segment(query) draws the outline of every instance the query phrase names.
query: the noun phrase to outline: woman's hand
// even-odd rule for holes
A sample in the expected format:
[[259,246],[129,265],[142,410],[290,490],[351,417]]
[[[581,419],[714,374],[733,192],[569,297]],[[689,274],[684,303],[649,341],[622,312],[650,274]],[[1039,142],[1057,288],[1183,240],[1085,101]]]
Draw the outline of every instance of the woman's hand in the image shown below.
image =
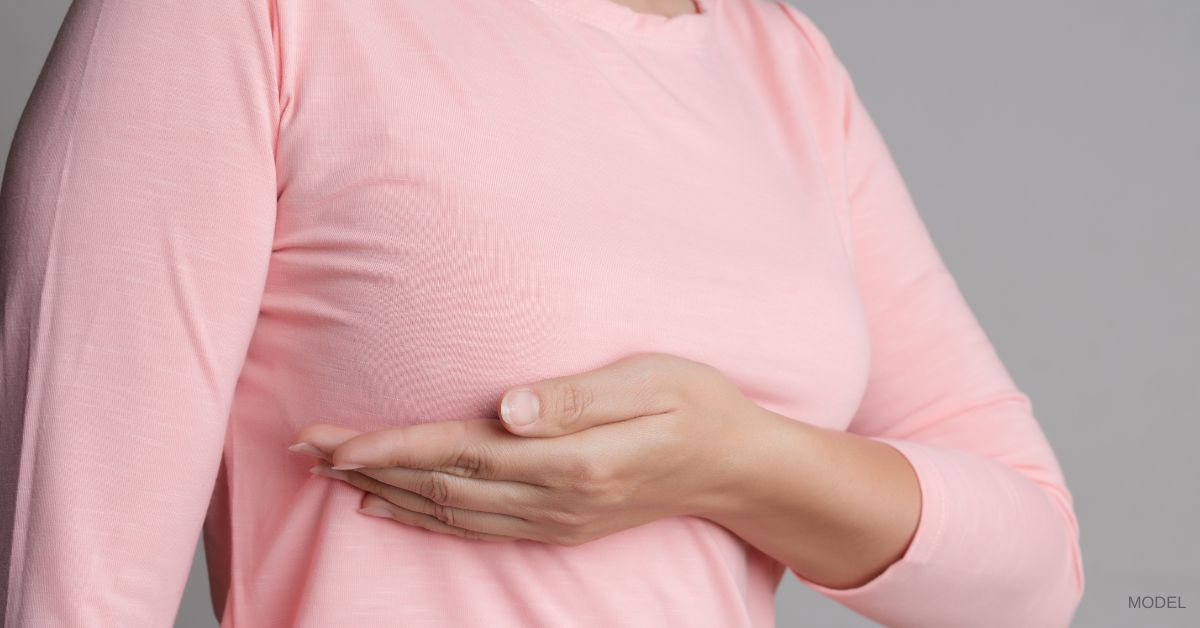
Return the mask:
[[661,353],[642,353],[581,374],[549,379],[509,390],[500,403],[501,421],[486,419],[432,422],[365,433],[330,425],[313,424],[298,432],[292,450],[325,458],[313,472],[347,482],[366,491],[360,512],[467,538],[497,541],[523,539],[573,546],[667,516],[703,515],[719,510],[737,486],[734,469],[739,463],[739,440],[754,432],[745,425],[764,412],[716,369],[700,362]]

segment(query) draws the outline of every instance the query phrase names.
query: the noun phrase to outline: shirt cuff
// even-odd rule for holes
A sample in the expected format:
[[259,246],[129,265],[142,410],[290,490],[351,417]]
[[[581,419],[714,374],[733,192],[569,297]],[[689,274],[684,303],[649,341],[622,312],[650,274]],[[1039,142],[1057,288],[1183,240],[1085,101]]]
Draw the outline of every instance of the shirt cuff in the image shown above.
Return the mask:
[[792,570],[792,574],[802,583],[823,595],[857,609],[875,605],[870,602],[884,603],[882,598],[904,595],[900,583],[913,580],[920,571],[921,566],[929,564],[937,554],[945,530],[946,512],[946,483],[935,461],[938,454],[929,446],[913,441],[871,436],[870,439],[890,445],[904,455],[916,472],[920,488],[921,500],[919,520],[911,542],[903,555],[871,580],[853,588],[836,589],[810,581]]

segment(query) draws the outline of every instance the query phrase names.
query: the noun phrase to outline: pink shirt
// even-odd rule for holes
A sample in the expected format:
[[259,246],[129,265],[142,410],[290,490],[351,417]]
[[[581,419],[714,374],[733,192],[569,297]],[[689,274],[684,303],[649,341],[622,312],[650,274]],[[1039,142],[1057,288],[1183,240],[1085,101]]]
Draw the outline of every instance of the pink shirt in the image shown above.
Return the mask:
[[225,627],[438,626],[772,626],[775,588],[788,568],[707,519],[674,516],[571,548],[529,541],[474,541],[357,514],[361,490],[308,472],[312,459],[285,450],[295,432],[311,422],[343,423],[364,431],[430,421],[490,417],[506,387],[603,365],[637,351],[662,351],[709,363],[726,373],[754,402],[791,418],[883,440],[904,453],[918,472],[923,497],[919,527],[905,556],[861,588],[834,590],[803,581],[859,613],[893,626],[1054,626],[1068,623],[1085,585],[1071,496],[1026,395],[1015,386],[933,245],[885,144],[823,32],[794,7],[766,0],[703,0],[706,12],[666,19],[604,0],[76,1],[65,20],[15,137],[4,181],[2,455],[5,526],[12,524],[5,617],[11,626],[169,626],[177,609],[197,537],[205,524],[215,602]]

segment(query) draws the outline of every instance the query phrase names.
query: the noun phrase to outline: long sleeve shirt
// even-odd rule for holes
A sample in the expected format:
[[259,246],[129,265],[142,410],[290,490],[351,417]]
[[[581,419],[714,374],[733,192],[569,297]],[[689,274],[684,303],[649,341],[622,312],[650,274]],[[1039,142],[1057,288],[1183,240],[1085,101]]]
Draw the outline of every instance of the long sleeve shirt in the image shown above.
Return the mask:
[[863,586],[835,590],[794,575],[833,600],[888,626],[1066,626],[1084,589],[1077,523],[1061,469],[1024,393],[1013,382],[936,249],[886,145],[827,38],[806,14],[778,0],[701,0],[701,12],[667,18],[603,0],[74,1],[62,24],[16,131],[3,179],[0,483],[4,617],[10,627],[169,627],[180,602],[196,540],[206,539],[215,610],[224,628],[426,626],[660,626],[765,627],[773,625],[775,589],[789,567],[703,517],[670,516],[577,546],[473,540],[357,514],[361,490],[308,472],[312,459],[286,451],[300,427],[319,421],[367,431],[434,421],[493,418],[498,397],[508,386],[595,368],[635,352],[662,350],[721,369],[753,402],[790,418],[887,442],[904,454],[918,473],[922,499],[918,528],[904,555]]

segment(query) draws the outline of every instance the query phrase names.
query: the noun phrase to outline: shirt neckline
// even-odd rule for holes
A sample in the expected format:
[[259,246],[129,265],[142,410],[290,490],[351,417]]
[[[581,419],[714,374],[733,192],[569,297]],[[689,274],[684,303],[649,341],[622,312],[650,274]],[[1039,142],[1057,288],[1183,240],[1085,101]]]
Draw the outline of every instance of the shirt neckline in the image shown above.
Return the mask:
[[651,43],[685,45],[698,43],[713,30],[713,23],[723,0],[695,0],[702,12],[697,13],[686,13],[669,17],[661,14],[643,13],[611,0],[530,0],[539,6],[590,24],[624,38]]

